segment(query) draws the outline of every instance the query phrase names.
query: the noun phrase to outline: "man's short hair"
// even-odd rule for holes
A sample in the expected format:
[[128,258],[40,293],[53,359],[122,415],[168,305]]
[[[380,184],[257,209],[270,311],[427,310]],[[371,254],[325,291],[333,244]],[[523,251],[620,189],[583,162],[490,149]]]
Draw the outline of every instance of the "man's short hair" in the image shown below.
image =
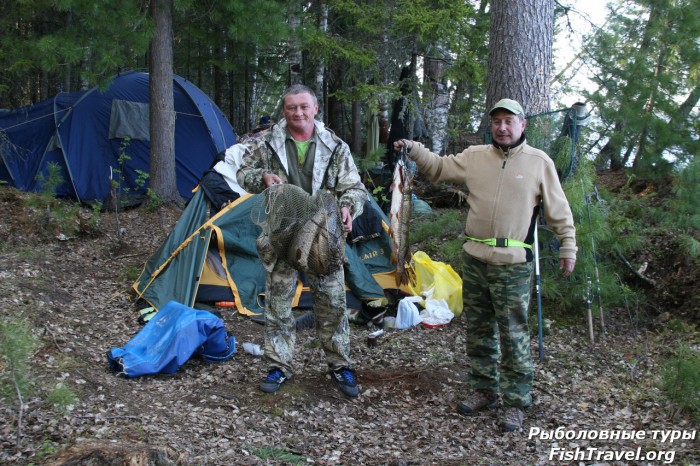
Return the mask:
[[301,84],[294,84],[285,90],[282,95],[281,104],[283,108],[287,96],[300,94],[307,93],[311,95],[316,106],[318,103],[317,98],[315,92],[309,87],[305,85]]

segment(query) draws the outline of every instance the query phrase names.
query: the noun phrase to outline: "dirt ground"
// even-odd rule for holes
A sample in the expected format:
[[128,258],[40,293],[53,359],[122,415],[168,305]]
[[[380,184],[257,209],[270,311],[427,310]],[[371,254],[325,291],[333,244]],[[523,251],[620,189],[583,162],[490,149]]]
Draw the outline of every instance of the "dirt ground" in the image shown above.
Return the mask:
[[[218,309],[239,347],[232,360],[214,365],[193,358],[174,375],[123,379],[108,368],[105,352],[128,342],[141,329],[130,289],[129,271],[141,268],[180,216],[176,210],[152,213],[141,207],[118,215],[104,213],[93,233],[65,239],[36,223],[42,213],[25,207],[20,194],[0,186],[0,314],[3,319],[22,317],[32,325],[41,343],[31,359],[29,371],[34,384],[21,416],[17,396],[7,395],[0,409],[0,463],[24,465],[158,465],[367,464],[406,465],[675,464],[700,464],[698,421],[674,410],[658,390],[659,369],[680,335],[665,328],[662,321],[641,328],[626,310],[611,310],[607,317],[607,334],[602,335],[596,322],[597,341],[591,344],[583,316],[573,316],[565,327],[555,322],[545,339],[545,361],[538,361],[537,337],[533,330],[532,350],[536,361],[534,404],[527,412],[523,432],[503,434],[497,426],[501,408],[468,419],[457,414],[454,407],[466,395],[469,360],[465,355],[465,320],[458,318],[442,329],[387,330],[376,346],[367,346],[367,335],[373,328],[352,325],[352,350],[362,394],[356,399],[345,398],[329,380],[312,328],[299,331],[297,358],[298,375],[275,394],[262,394],[257,385],[267,369],[262,359],[242,351],[243,342],[262,344],[264,327],[228,309]],[[47,393],[62,383],[79,396],[66,412],[57,411],[47,400]],[[691,345],[699,345],[698,333],[684,333]],[[0,373],[5,377],[10,373],[0,360]]]

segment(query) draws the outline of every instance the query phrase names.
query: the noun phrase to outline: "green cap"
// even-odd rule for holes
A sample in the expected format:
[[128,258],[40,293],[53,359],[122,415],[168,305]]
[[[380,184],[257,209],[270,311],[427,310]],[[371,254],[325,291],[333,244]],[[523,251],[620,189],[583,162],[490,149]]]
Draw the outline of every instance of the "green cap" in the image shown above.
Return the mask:
[[516,115],[524,115],[524,111],[521,105],[517,101],[510,99],[500,99],[494,106],[489,113],[491,116],[495,111],[499,109],[503,109],[507,111]]

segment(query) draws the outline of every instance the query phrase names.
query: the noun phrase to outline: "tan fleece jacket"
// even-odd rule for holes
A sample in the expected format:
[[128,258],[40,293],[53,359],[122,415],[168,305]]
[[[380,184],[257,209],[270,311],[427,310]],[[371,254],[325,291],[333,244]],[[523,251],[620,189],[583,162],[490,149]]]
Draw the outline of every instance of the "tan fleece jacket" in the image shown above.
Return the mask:
[[[507,153],[492,145],[471,146],[457,155],[440,156],[431,152],[420,143],[414,141],[409,157],[416,162],[417,167],[433,182],[448,182],[466,186],[469,192],[468,203],[470,208],[465,229],[467,236],[483,239],[494,238],[506,238],[531,243],[535,208],[543,201],[545,220],[560,241],[560,258],[575,259],[577,250],[572,212],[558,178],[554,164],[548,155],[524,143],[509,149]],[[468,254],[488,264],[499,265],[522,263],[528,260],[527,249],[522,247],[495,247],[468,240],[463,247]]]

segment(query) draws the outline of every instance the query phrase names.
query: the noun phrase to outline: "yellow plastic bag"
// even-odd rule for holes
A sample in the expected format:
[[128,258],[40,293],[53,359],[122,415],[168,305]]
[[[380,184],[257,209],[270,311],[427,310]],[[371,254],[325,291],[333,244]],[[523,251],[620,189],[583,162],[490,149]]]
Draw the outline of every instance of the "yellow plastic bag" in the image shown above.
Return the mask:
[[[454,270],[451,266],[442,262],[433,261],[424,251],[418,251],[412,256],[413,262],[413,266],[416,272],[416,287],[408,286],[413,294],[422,296],[426,299],[433,299],[438,300],[445,299],[449,308],[457,318],[463,311],[462,294],[462,279]],[[425,307],[425,299],[421,304]]]

